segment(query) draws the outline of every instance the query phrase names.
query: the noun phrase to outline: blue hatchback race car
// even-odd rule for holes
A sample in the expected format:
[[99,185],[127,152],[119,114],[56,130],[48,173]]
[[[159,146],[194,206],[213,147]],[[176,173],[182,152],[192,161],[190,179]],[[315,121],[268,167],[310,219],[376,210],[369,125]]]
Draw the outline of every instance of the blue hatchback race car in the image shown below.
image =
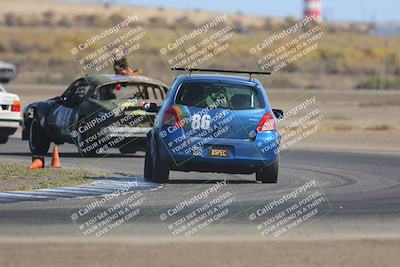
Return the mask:
[[265,90],[260,82],[251,76],[258,72],[232,71],[216,71],[220,72],[249,73],[251,77],[213,74],[200,74],[192,75],[193,68],[189,74],[181,75],[177,77],[171,86],[161,108],[158,113],[152,129],[147,135],[147,145],[144,170],[145,180],[162,183],[169,181],[169,170],[249,174],[256,173],[256,180],[265,183],[276,183],[278,178],[280,134],[277,129],[277,119],[283,118],[283,112],[271,108]]

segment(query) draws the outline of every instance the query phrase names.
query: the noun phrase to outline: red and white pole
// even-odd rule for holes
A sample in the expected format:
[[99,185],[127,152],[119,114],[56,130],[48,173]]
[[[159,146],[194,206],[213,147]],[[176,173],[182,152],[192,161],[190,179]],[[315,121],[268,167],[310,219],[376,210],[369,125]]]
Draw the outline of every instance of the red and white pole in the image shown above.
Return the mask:
[[321,15],[322,5],[321,0],[304,0],[305,5],[304,12],[304,17],[314,16],[318,22],[322,20],[322,13]]

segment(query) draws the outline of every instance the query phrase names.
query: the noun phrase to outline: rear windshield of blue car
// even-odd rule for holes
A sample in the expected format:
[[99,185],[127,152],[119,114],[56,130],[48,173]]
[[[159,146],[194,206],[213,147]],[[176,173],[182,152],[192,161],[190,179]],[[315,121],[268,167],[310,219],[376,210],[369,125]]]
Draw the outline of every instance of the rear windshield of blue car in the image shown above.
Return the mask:
[[264,108],[264,104],[262,97],[257,89],[251,86],[237,84],[216,82],[214,83],[206,82],[202,83],[197,82],[193,83],[183,83],[179,89],[174,103],[189,106],[203,108],[211,106],[215,106],[217,108],[221,108],[235,110],[247,110]]

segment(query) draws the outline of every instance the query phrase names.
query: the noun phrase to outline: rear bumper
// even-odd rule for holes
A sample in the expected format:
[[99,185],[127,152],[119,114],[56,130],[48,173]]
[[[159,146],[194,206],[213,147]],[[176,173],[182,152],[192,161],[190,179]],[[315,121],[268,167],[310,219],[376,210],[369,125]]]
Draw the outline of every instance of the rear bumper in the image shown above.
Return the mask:
[[17,74],[17,73],[13,71],[7,72],[2,72],[0,68],[0,79],[12,79],[16,78]]
[[231,160],[220,160],[198,159],[197,157],[185,160],[179,160],[176,162],[171,163],[170,168],[177,171],[187,171],[210,172],[224,173],[237,174],[250,174],[255,172],[257,168],[271,164],[274,161],[268,160],[241,160],[237,159]]
[[[172,151],[166,143],[160,144],[160,155],[161,159],[170,162],[171,169],[184,171],[188,170],[199,171],[233,173],[252,173],[258,167],[268,165],[276,160],[279,155],[279,147],[280,137],[278,132],[267,132],[258,135],[255,140],[216,139],[213,140],[202,146],[201,149],[191,147],[189,146],[177,152]],[[220,157],[210,156],[211,147],[216,148],[220,147],[227,148],[228,152],[226,157]]]
[[0,118],[0,128],[4,128],[15,129],[15,130],[20,127],[21,123],[21,119],[4,118]]

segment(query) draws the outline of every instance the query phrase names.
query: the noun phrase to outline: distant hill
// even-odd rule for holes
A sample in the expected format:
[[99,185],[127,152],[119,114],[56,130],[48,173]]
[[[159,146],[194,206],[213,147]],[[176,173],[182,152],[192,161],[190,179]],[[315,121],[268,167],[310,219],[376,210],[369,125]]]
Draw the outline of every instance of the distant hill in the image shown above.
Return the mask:
[[[134,67],[141,67],[146,75],[162,79],[167,82],[171,81],[175,74],[171,73],[165,59],[160,55],[160,51],[164,46],[184,33],[189,33],[221,14],[200,10],[182,10],[142,7],[128,5],[66,2],[46,0],[15,0],[11,1],[2,1],[0,11],[0,59],[13,62],[18,65],[20,73],[16,82],[45,83],[66,83],[84,72],[78,68],[76,59],[70,54],[72,48],[97,33],[120,22],[130,15],[137,14],[139,22],[146,28],[146,37],[143,42],[141,52],[128,59]],[[397,82],[397,77],[400,73],[400,54],[398,48],[400,36],[383,37],[368,34],[375,29],[375,25],[360,23],[325,23],[321,25],[326,35],[319,43],[318,49],[306,60],[300,61],[286,70],[274,74],[272,79],[267,81],[271,87],[310,88],[339,88],[372,87],[387,84],[379,80],[384,70],[384,77],[391,79],[389,85],[393,87],[400,87]],[[223,68],[257,68],[256,59],[249,54],[249,49],[267,37],[284,30],[299,22],[294,18],[269,18],[236,13],[227,15],[229,23],[237,34],[233,38],[228,51],[221,58],[206,63]]]
[[[90,20],[94,21],[104,19],[114,14],[139,14],[140,18],[144,23],[158,20],[164,22],[166,26],[174,25],[177,21],[182,21],[182,18],[186,18],[186,23],[195,25],[199,25],[218,15],[218,13],[202,10],[190,10],[158,8],[108,3],[82,3],[52,0],[15,0],[11,1],[2,1],[0,11],[0,24],[5,25],[10,24],[32,26],[42,23],[60,24],[63,25],[73,18],[81,18],[76,22],[84,22],[82,16],[86,16]],[[287,20],[292,20],[295,18],[268,18],[260,16],[250,15],[244,14],[240,12],[229,14],[230,19],[250,31],[263,29],[266,24],[275,27],[284,25]],[[361,32],[368,32],[372,26],[366,23],[352,23],[338,22],[325,25],[339,30],[349,30]]]

